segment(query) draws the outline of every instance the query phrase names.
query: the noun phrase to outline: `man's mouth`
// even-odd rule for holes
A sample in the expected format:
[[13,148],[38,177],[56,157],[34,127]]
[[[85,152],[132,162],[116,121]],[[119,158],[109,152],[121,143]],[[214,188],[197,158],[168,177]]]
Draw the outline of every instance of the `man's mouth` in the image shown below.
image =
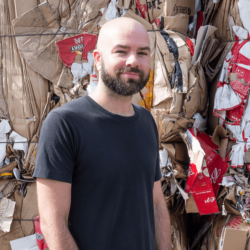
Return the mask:
[[138,78],[139,76],[139,74],[138,73],[130,72],[125,72],[120,75],[123,75],[130,78]]

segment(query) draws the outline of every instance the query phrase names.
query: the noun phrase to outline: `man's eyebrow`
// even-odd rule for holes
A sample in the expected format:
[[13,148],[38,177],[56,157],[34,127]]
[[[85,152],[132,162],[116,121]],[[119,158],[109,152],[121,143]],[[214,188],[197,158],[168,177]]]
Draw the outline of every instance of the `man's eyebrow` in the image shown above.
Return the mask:
[[150,53],[150,47],[146,46],[147,47],[141,47],[137,50],[141,50],[139,51],[144,50],[148,50]]
[[130,47],[125,45],[121,45],[119,44],[115,46],[114,49],[117,48],[129,49]]

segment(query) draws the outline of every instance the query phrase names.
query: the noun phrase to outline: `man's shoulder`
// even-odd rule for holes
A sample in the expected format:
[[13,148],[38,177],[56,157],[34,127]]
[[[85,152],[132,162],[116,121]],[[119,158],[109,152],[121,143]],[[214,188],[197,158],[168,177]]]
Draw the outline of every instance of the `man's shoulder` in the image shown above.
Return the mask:
[[148,118],[153,119],[152,114],[145,108],[139,105],[133,104],[133,106],[140,115],[141,116]]
[[56,113],[59,115],[63,116],[67,116],[73,114],[78,114],[86,111],[90,109],[91,107],[90,103],[88,101],[86,96],[80,98],[69,102],[54,110],[49,113]]
[[69,124],[75,125],[75,123],[79,122],[79,118],[82,122],[85,118],[88,119],[88,115],[92,114],[91,109],[93,108],[85,96],[75,100],[71,101],[49,112],[49,113],[45,120],[45,126],[52,126],[53,123],[54,124],[58,124],[57,127],[61,123],[68,126]]

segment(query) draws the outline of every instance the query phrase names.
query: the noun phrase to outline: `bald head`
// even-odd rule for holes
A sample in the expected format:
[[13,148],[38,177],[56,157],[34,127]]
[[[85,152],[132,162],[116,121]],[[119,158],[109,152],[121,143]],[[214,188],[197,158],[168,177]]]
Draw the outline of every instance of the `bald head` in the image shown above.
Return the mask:
[[97,49],[93,52],[96,68],[101,74],[98,85],[101,86],[105,86],[105,89],[117,94],[120,96],[131,96],[141,90],[147,83],[149,76],[151,54],[150,53],[150,41],[147,32],[142,24],[132,19],[123,17],[121,18],[117,18],[110,21],[105,24],[100,31],[97,45]]
[[133,19],[124,17],[120,17],[122,18],[116,18],[104,24],[100,32],[98,37],[97,48],[100,52],[101,51],[109,45],[112,41],[116,40],[116,38],[120,39],[133,37],[137,37],[146,42],[150,47],[150,41],[146,30],[142,24]]

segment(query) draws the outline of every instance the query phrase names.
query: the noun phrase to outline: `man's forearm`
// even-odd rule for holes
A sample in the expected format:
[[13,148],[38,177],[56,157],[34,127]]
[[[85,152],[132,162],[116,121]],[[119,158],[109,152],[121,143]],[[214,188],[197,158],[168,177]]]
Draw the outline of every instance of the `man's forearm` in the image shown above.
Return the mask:
[[170,220],[168,210],[164,198],[161,202],[160,200],[157,204],[156,203],[154,208],[155,226],[155,235],[156,249],[159,250],[170,250],[171,248],[171,239]]
[[41,229],[44,236],[46,242],[50,250],[79,250],[71,234],[70,233],[68,228],[66,224],[64,223],[61,225],[52,225],[52,223],[49,225],[44,224],[46,223],[41,223]]

